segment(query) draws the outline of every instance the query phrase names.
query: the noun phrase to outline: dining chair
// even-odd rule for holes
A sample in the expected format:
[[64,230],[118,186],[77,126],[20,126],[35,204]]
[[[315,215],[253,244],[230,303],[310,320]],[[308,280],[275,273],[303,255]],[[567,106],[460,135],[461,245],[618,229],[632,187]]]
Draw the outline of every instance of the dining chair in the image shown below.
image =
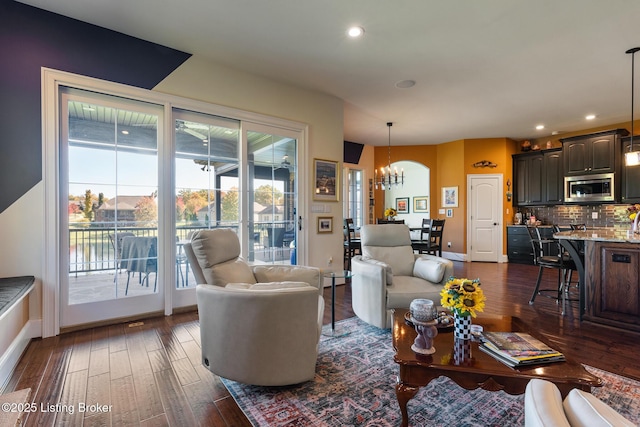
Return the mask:
[[344,255],[344,261],[347,270],[351,270],[351,258],[356,255],[361,254],[361,240],[357,237],[355,228],[354,223],[352,218],[345,218],[344,221],[343,231],[344,235],[343,249]]
[[442,239],[446,220],[442,219],[433,219],[431,222],[429,236],[429,247],[425,253],[427,253],[441,257],[442,257]]
[[418,239],[412,240],[411,244],[414,251],[416,251],[420,254],[426,253],[429,249],[431,243],[430,238],[431,225],[433,220],[429,218],[423,218],[420,231],[420,238]]

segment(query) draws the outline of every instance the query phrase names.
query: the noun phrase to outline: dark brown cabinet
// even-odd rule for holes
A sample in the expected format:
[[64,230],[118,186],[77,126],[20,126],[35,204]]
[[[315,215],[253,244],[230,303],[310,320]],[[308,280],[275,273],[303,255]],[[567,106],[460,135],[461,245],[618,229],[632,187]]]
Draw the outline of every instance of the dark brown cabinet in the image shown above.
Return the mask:
[[542,180],[543,174],[543,162],[544,158],[541,152],[522,154],[513,156],[514,166],[514,181],[515,202],[517,206],[537,205],[542,204],[543,199],[542,196],[543,184]]
[[[621,168],[622,181],[621,202],[624,203],[640,203],[640,165],[632,166],[626,166],[623,161]],[[630,145],[630,139],[626,138],[623,141],[623,153],[629,151]],[[640,150],[640,139],[634,138],[634,151]]]
[[[533,250],[529,233],[526,226],[522,225],[518,226],[514,225],[515,226],[507,226],[507,254],[509,263],[528,264],[533,265]],[[552,239],[553,235],[553,228],[550,226],[541,226],[539,228],[542,239]],[[557,249],[554,245],[549,247],[549,253],[554,255],[558,253]]]
[[514,201],[516,206],[528,206],[560,204],[563,200],[563,154],[561,148],[513,155],[514,189]]
[[614,130],[606,131],[560,139],[563,145],[564,171],[564,176],[577,176],[593,174],[616,172],[619,168],[621,161],[621,137],[628,135],[628,131],[624,129],[616,129]]
[[564,185],[563,162],[563,156],[562,151],[559,147],[558,149],[548,150],[544,152],[543,171],[543,182],[544,186],[543,191],[543,198],[546,205],[561,204],[564,199]]
[[640,257],[640,245],[623,243],[599,242],[587,242],[585,258],[594,261],[586,265],[586,310],[584,320],[640,331],[640,277],[639,273]]

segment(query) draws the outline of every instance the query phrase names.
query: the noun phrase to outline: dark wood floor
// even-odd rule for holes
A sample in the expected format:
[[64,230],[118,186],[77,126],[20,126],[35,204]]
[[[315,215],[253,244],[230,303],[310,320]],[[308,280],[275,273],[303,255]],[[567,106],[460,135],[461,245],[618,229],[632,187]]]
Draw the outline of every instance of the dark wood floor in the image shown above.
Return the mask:
[[[30,387],[38,410],[26,417],[26,425],[113,426],[246,426],[250,425],[219,379],[200,365],[199,327],[196,313],[192,312],[145,320],[143,325],[121,324],[68,333],[57,337],[32,341],[19,363],[4,392]],[[471,263],[455,262],[456,277],[480,278],[487,298],[486,314],[506,314],[520,317],[534,330],[546,337],[550,344],[564,352],[567,356],[586,364],[640,380],[640,368],[637,363],[639,334],[578,322],[576,310],[564,317],[560,316],[560,309],[552,299],[539,297],[532,307],[528,303],[537,272],[536,267],[511,264]],[[350,288],[349,284],[337,287],[336,318],[341,319],[352,317]],[[78,412],[80,403],[111,405],[109,412]],[[330,322],[331,295],[329,287],[325,291],[325,324]],[[551,272],[546,272],[547,286],[553,286],[556,276]],[[62,411],[65,405],[74,405],[74,414]],[[43,405],[59,405],[46,411],[40,410]]]

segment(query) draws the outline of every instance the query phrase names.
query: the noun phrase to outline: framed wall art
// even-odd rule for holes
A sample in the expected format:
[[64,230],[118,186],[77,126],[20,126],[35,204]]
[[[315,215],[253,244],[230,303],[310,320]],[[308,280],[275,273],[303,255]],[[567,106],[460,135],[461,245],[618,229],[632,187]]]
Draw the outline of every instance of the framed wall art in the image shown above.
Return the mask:
[[332,233],[333,227],[333,217],[318,217],[317,222],[317,232],[320,233]]
[[337,202],[339,199],[338,195],[339,187],[339,173],[338,162],[334,161],[318,159],[314,159],[314,184],[315,186],[313,200],[329,201],[333,201]]
[[414,213],[429,213],[428,196],[416,196],[414,197],[413,198],[413,208]]
[[458,187],[457,186],[453,187],[442,187],[442,207],[458,207]]
[[448,218],[452,218],[453,216],[453,209],[449,208],[447,209],[446,210],[446,217]]
[[407,214],[410,212],[409,207],[409,197],[404,197],[400,198],[396,198],[396,210],[398,214]]

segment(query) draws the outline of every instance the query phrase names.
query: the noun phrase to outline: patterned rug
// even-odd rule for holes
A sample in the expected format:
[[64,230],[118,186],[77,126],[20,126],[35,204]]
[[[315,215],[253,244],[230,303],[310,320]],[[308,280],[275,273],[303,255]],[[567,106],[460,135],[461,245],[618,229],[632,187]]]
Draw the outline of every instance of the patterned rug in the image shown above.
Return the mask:
[[[401,425],[401,416],[394,389],[399,366],[393,361],[391,333],[371,326],[355,318],[337,323],[341,331],[350,331],[349,335],[338,337],[322,336],[315,380],[295,386],[281,387],[259,387],[223,380],[225,385],[254,426],[269,427],[336,426],[360,426],[381,427]],[[524,426],[523,395],[513,396],[505,393],[480,390],[467,391],[447,378],[440,377],[421,389],[408,405],[411,426]],[[588,367],[586,368],[604,380],[604,386],[592,392],[635,424],[640,425],[640,383],[605,371]]]

